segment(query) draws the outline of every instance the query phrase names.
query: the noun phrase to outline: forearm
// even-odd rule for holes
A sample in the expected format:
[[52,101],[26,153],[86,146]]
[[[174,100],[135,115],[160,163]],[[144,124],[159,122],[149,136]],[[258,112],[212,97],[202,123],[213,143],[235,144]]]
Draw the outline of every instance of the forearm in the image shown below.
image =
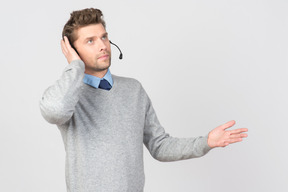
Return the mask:
[[207,136],[203,137],[189,138],[181,138],[167,137],[164,139],[160,141],[159,145],[155,151],[154,149],[154,152],[153,157],[158,160],[161,161],[175,161],[188,159],[200,157],[204,155],[209,152],[211,148],[208,146],[207,141]]
[[79,95],[81,91],[81,87],[84,76],[85,64],[80,60],[75,60],[69,64],[65,69],[60,79],[56,81],[56,83],[47,89],[44,93],[40,102],[40,109],[43,116],[48,122],[55,124],[62,124],[69,120],[73,114],[76,105],[79,99]]

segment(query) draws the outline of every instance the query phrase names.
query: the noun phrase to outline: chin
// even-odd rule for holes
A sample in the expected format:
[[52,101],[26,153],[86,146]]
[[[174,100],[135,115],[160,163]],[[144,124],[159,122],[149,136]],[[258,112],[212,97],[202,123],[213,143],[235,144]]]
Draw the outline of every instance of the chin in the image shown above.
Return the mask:
[[97,69],[99,70],[97,71],[103,71],[109,69],[110,65],[109,63],[109,65],[101,66],[100,65]]

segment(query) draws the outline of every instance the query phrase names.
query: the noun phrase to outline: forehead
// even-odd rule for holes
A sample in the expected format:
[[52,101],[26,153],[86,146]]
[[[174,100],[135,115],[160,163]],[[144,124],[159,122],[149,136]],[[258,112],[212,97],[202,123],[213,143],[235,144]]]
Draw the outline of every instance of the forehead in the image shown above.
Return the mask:
[[76,30],[76,33],[77,39],[85,39],[87,37],[93,37],[91,36],[101,37],[104,33],[105,35],[106,31],[103,25],[101,24],[90,24],[92,25],[83,26],[85,27],[80,27],[80,28]]

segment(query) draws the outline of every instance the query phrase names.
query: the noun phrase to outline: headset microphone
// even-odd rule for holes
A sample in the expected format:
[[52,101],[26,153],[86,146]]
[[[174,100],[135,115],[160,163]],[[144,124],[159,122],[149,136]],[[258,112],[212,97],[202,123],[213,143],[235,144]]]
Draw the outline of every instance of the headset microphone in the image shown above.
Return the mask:
[[117,47],[117,48],[120,52],[119,59],[122,59],[123,57],[123,55],[119,47],[115,44],[110,41],[110,45],[111,44]]

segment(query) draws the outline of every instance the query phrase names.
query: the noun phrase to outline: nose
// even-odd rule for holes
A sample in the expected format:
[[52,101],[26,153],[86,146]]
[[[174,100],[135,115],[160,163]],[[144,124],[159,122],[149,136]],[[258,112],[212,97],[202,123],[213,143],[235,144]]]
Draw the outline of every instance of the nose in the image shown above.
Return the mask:
[[104,41],[101,39],[99,39],[99,48],[100,52],[106,50],[107,50],[107,46],[105,42],[106,41]]

